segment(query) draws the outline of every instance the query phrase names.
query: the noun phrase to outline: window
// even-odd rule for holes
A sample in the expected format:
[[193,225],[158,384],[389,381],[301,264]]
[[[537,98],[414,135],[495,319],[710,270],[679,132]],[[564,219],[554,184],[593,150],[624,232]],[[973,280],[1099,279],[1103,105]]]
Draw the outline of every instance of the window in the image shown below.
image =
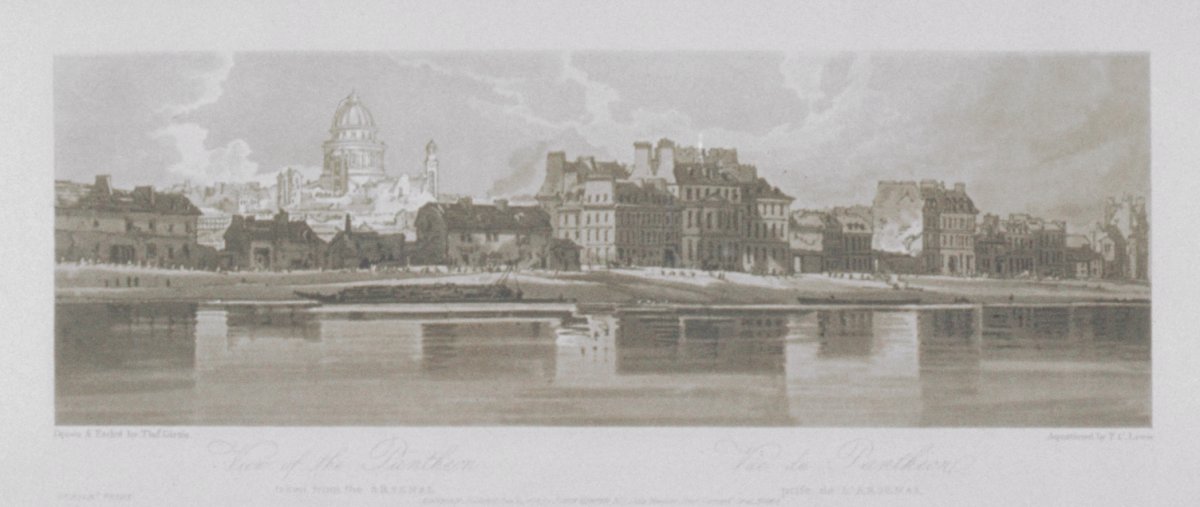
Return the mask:
[[98,228],[99,227],[99,223],[98,220],[93,220],[93,226],[94,228]]
[[151,219],[148,223],[148,227],[150,231],[155,231],[156,229],[156,221]]
[[125,228],[126,232],[131,232],[134,228],[134,224],[132,220],[127,218],[126,220],[125,218]]
[[168,246],[168,250],[167,251],[168,255],[168,259],[172,259],[172,261],[175,257],[175,251],[173,246]]
[[169,233],[173,233],[175,228],[175,224],[171,223],[166,227],[168,227],[168,231]]
[[145,250],[146,257],[156,257],[157,253],[157,249],[156,245],[151,243],[146,245]]

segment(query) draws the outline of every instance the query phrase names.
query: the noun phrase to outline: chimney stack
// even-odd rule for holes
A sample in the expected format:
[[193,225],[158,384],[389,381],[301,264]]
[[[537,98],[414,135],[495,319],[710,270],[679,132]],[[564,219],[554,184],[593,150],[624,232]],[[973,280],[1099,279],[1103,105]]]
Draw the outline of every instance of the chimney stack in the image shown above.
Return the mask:
[[501,211],[507,211],[508,207],[508,199],[497,199],[494,201],[497,209]]
[[965,189],[966,189],[965,183],[961,182],[956,182],[954,185],[954,190],[957,192],[961,193],[965,193]]
[[651,167],[651,149],[652,145],[648,142],[640,141],[634,143],[634,161],[633,174],[643,177],[656,175],[656,170]]
[[106,175],[97,175],[95,179],[95,184],[93,188],[94,191],[101,194],[108,195],[112,194],[111,181],[111,175],[104,174]]
[[654,174],[657,175],[657,171],[664,171],[668,178],[673,173],[675,165],[675,146],[673,141],[664,138],[659,141],[656,150],[656,161]]
[[152,206],[154,205],[155,201],[155,194],[154,190],[152,186],[137,186],[134,190],[134,195],[138,196],[144,200]]

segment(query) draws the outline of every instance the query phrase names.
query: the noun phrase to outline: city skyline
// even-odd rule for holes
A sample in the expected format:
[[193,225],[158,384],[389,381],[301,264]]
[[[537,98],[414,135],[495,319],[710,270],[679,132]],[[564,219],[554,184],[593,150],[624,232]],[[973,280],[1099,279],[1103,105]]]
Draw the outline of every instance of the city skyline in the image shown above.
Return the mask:
[[353,89],[370,105],[388,149],[385,164],[388,175],[418,174],[429,138],[439,143],[446,193],[499,197],[534,193],[541,181],[546,151],[560,151],[629,163],[632,143],[668,137],[682,143],[737,148],[743,159],[796,199],[795,208],[812,208],[869,203],[878,180],[933,179],[967,182],[979,207],[1002,214],[1030,212],[1082,225],[1098,220],[1103,203],[1096,195],[1148,194],[1149,136],[1148,57],[1137,54],[1018,55],[977,53],[789,54],[775,52],[729,53],[597,53],[497,52],[485,53],[264,53],[157,55],[59,56],[55,62],[56,179],[88,182],[98,173],[112,173],[115,186],[253,180],[270,182],[282,167],[297,167],[313,178],[321,166],[320,142],[328,135],[329,117],[340,99]]

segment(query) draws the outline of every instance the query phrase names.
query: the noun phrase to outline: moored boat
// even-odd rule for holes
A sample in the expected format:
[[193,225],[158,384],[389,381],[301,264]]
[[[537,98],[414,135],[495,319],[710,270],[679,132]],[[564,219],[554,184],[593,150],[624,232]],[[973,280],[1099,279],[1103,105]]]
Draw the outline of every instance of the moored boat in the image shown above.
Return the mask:
[[809,305],[912,305],[921,304],[922,300],[918,297],[876,298],[839,298],[832,296],[827,298],[811,297],[798,297],[797,300],[800,304]]
[[448,283],[422,284],[373,285],[350,287],[331,294],[313,292],[295,291],[297,296],[327,304],[398,303],[453,303],[476,302],[515,302],[522,301],[523,295],[519,289],[514,290],[503,284],[471,285]]

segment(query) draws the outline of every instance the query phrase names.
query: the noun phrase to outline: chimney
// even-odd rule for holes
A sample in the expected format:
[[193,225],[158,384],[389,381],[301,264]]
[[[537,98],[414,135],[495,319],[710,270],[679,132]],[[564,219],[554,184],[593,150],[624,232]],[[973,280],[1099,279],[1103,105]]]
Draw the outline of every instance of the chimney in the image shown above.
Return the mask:
[[650,175],[656,175],[657,169],[651,167],[651,144],[648,142],[640,141],[634,143],[634,161],[633,174],[643,177]]
[[496,199],[494,202],[497,209],[502,212],[508,210],[508,204],[509,204],[507,199]]
[[964,193],[966,188],[965,183],[961,182],[958,182],[954,183],[954,188],[955,192]]
[[96,175],[93,191],[105,195],[111,195],[112,191],[111,184],[111,175]]
[[675,147],[673,142],[667,139],[663,139],[658,142],[656,151],[657,169],[655,172],[656,176],[658,171],[665,171],[668,175],[673,174],[675,163],[674,151]]
[[469,207],[473,205],[473,201],[471,197],[470,196],[466,196],[459,199],[458,204],[462,206]]
[[351,214],[347,213],[344,220],[344,231],[348,236],[352,232],[351,221]]
[[137,186],[134,190],[134,194],[147,202],[152,206],[154,205],[155,201],[155,194],[154,190],[152,186]]
[[552,195],[560,193],[564,189],[565,153],[561,151],[547,153],[545,168],[546,172],[542,187],[538,190],[538,195]]
[[561,151],[556,151],[547,153],[547,171],[551,174],[561,175],[564,168],[566,159],[565,156],[565,152]]

